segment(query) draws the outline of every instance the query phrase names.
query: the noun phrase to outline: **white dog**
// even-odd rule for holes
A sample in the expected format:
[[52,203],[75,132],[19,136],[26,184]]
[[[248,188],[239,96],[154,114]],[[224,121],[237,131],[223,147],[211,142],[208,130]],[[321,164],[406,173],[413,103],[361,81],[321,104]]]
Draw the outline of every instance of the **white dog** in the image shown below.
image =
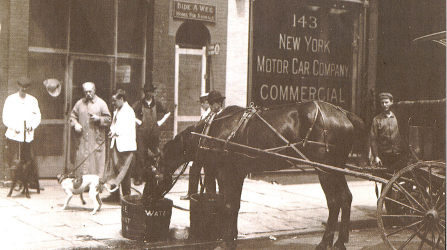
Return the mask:
[[74,187],[74,182],[75,178],[70,178],[65,175],[61,175],[57,175],[58,181],[67,195],[65,202],[62,209],[66,209],[67,206],[73,196],[79,194],[83,205],[86,204],[83,198],[83,193],[88,186],[89,190],[89,196],[92,200],[94,205],[94,209],[91,213],[93,216],[101,207],[102,203],[101,199],[99,195],[102,191],[103,186],[110,192],[115,192],[119,188],[119,184],[114,188],[108,187],[108,184],[102,183],[101,184],[99,176],[95,175],[82,175],[82,182],[80,187],[76,189]]

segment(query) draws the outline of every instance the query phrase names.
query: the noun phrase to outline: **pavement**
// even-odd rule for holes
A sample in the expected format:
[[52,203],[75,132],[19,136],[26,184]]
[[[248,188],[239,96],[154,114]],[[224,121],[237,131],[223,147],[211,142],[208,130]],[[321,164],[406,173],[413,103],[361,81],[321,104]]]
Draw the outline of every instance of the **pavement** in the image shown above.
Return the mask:
[[[0,244],[1,249],[64,249],[119,248],[125,248],[134,249],[136,245],[145,248],[163,245],[163,243],[142,243],[124,238],[121,234],[121,206],[117,204],[110,204],[104,203],[99,213],[95,215],[90,215],[93,205],[87,194],[83,195],[87,205],[82,205],[78,196],[73,197],[67,210],[61,209],[66,195],[56,180],[40,180],[41,187],[45,189],[38,195],[35,190],[31,190],[31,199],[27,199],[24,195],[16,190],[10,198],[6,197],[9,188],[0,186],[0,218],[2,226],[0,230],[1,239]],[[239,239],[250,239],[264,237],[269,237],[273,239],[278,236],[288,234],[299,234],[323,231],[328,212],[325,197],[319,183],[284,185],[249,179],[245,180],[238,223]],[[355,180],[348,183],[353,195],[351,218],[351,229],[376,226],[375,217],[377,199],[374,192],[374,182]],[[178,198],[186,193],[188,183],[187,176],[180,178],[166,198],[173,200],[174,206],[170,225],[171,237],[169,244],[184,243],[188,236],[189,220],[189,201],[183,201]],[[109,195],[105,190],[100,197],[105,197]],[[134,187],[141,191],[144,185]]]

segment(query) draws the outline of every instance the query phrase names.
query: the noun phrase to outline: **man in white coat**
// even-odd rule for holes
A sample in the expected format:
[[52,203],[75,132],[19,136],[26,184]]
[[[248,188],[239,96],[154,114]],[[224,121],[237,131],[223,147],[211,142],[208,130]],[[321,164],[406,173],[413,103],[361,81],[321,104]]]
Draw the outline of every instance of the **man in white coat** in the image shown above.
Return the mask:
[[[110,145],[111,151],[111,160],[108,169],[108,182],[113,185],[121,185],[122,196],[130,195],[130,187],[131,185],[129,173],[129,168],[133,158],[134,153],[137,149],[136,138],[136,120],[134,111],[130,105],[126,102],[126,94],[124,90],[118,89],[112,97],[113,104],[116,108],[114,112],[109,134],[111,141]],[[106,202],[119,202],[119,192],[114,192],[108,197],[102,200]]]
[[8,96],[5,101],[2,114],[3,122],[7,129],[5,134],[6,138],[6,162],[8,167],[10,167],[13,160],[15,160],[19,158],[25,161],[31,161],[33,168],[33,180],[29,180],[32,186],[36,186],[38,194],[40,191],[37,172],[37,165],[33,156],[32,147],[32,143],[34,139],[34,132],[41,122],[41,115],[37,99],[27,93],[32,81],[26,77],[20,77],[17,81],[19,91]]

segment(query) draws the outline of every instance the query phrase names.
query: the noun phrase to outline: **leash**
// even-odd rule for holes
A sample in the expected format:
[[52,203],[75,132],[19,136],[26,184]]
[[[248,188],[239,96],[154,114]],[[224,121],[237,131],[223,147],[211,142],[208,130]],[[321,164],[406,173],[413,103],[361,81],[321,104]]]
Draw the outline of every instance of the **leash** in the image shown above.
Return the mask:
[[85,157],[75,168],[70,171],[68,175],[69,175],[75,172],[89,157],[103,145],[105,144],[106,140],[105,140],[101,143]]

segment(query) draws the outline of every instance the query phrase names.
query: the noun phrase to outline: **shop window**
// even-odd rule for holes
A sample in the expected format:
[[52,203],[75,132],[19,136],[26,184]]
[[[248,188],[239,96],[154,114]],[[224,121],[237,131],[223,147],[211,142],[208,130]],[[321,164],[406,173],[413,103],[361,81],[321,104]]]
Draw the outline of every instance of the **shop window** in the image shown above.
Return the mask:
[[[52,54],[30,53],[29,58],[29,64],[28,69],[30,78],[32,79],[33,83],[29,90],[31,95],[32,95],[38,99],[39,105],[43,119],[64,119],[65,95],[65,88],[66,84],[64,83],[65,73],[65,56],[62,55]],[[58,79],[61,83],[62,89],[60,95],[57,97],[53,97],[48,94],[44,85],[43,86],[43,81],[50,78]]]
[[107,54],[114,54],[114,1],[104,0],[78,0],[76,1],[71,1],[70,38],[70,50],[76,52]]
[[116,89],[120,88],[125,90],[127,94],[128,103],[131,105],[138,100],[139,100],[142,94],[142,61],[135,59],[118,59],[118,62],[116,74]]
[[118,3],[118,53],[128,53],[137,54],[141,55],[143,53],[144,33],[144,22],[145,14],[147,6],[143,0],[130,1],[120,0]]
[[62,49],[66,48],[68,13],[68,1],[52,0],[40,0],[38,1],[30,1],[30,12],[29,33],[29,42],[30,46],[41,47],[58,48]]

